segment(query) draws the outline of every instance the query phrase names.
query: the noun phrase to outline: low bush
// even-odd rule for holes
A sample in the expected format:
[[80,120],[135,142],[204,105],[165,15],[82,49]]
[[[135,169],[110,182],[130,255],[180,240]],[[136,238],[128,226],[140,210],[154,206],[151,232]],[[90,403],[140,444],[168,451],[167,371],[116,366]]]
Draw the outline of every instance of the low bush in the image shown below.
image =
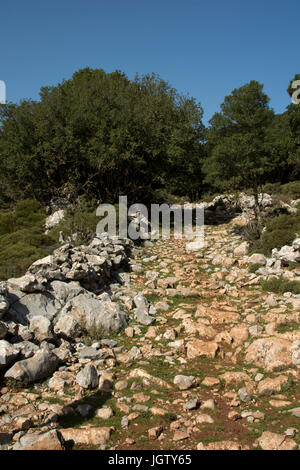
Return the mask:
[[300,294],[300,282],[298,281],[291,281],[287,279],[286,279],[282,276],[278,277],[280,278],[273,277],[267,280],[265,280],[261,281],[261,286],[263,291],[267,292],[271,292],[275,293],[282,294],[286,292],[290,292],[294,294]]
[[[5,280],[11,277],[17,277],[22,276],[33,262],[50,254],[59,244],[59,232],[62,230],[65,240],[71,239],[72,234],[76,234],[76,238],[72,239],[72,243],[76,245],[89,243],[91,239],[95,236],[97,225],[100,219],[96,214],[97,202],[93,200],[89,202],[81,197],[73,206],[67,208],[65,216],[58,225],[45,234],[45,228],[46,212],[39,202],[32,200],[26,200],[18,202],[12,211],[0,211],[0,280]],[[117,226],[118,224],[118,207],[116,206]]]
[[261,237],[261,243],[262,251],[266,256],[270,255],[273,248],[280,249],[282,246],[291,244],[295,238],[297,233],[300,233],[300,215],[297,214],[289,215],[284,214],[274,218],[267,219],[266,224],[266,230],[262,232]]
[[281,193],[286,195],[293,199],[295,199],[300,198],[300,182],[299,180],[297,181],[290,182],[281,186]]
[[267,183],[261,188],[262,193],[266,193],[272,195],[280,194],[281,192],[281,185],[278,181],[277,183]]
[[36,260],[48,255],[53,250],[56,245],[55,239],[49,235],[45,235],[44,230],[44,225],[46,217],[46,212],[37,201],[32,200],[19,201],[12,212],[0,212],[0,280],[4,280],[10,277],[18,277],[24,274],[28,267]]
[[265,254],[266,256],[270,256],[273,248],[280,249],[282,246],[291,244],[298,234],[300,235],[300,214],[282,214],[275,217],[267,217],[260,223],[252,219],[245,227],[235,227],[234,232],[241,236],[250,243],[250,253],[259,252]]
[[[84,198],[79,198],[76,203],[67,209],[64,217],[57,226],[50,230],[49,234],[53,239],[58,240],[59,236],[59,232],[62,232],[65,240],[72,239],[72,243],[76,245],[87,244],[93,239],[96,233],[97,225],[101,219],[100,217],[96,216],[96,210],[98,205],[96,200],[89,201]],[[116,213],[116,225],[118,230],[118,222],[119,212],[118,205],[115,205]],[[76,234],[75,239],[71,236]]]
[[262,267],[262,265],[258,263],[254,263],[250,264],[250,265],[248,269],[249,273],[255,273],[258,269]]

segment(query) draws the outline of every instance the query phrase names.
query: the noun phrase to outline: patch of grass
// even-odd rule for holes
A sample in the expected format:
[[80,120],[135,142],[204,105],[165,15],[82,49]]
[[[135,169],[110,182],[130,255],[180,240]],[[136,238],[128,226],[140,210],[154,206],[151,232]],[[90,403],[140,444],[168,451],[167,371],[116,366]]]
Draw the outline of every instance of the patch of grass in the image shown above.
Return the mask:
[[282,294],[286,292],[290,292],[294,294],[300,294],[300,282],[298,281],[291,281],[287,279],[286,279],[282,276],[278,277],[273,277],[267,280],[262,280],[261,283],[261,287],[264,292],[271,292],[275,293]]
[[284,333],[292,331],[298,330],[300,326],[298,322],[293,321],[289,323],[283,323],[277,326],[276,330],[279,333]]
[[146,294],[145,296],[149,303],[152,304],[153,304],[161,300],[161,299],[157,294],[151,293],[153,294]]
[[257,270],[262,267],[262,265],[258,263],[252,263],[254,264],[250,264],[248,268],[249,273],[256,273]]
[[110,338],[110,332],[109,332],[102,327],[98,327],[94,326],[93,327],[87,328],[84,333],[81,339],[84,344],[88,346],[90,346],[95,342],[101,341],[101,340],[106,338]]
[[164,362],[164,360],[156,357],[154,358],[149,359],[149,365],[145,366],[145,368],[147,372],[154,376],[166,381],[171,380],[173,379],[176,374],[176,366],[173,366],[168,363]]

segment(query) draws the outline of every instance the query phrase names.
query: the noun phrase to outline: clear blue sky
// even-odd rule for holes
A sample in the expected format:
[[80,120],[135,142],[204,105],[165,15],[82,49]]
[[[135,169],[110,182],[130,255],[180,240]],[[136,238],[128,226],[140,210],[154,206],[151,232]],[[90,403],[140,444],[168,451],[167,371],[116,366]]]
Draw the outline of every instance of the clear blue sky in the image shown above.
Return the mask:
[[38,99],[40,86],[55,85],[64,78],[70,78],[74,71],[84,67],[103,68],[107,73],[120,68],[130,79],[137,73],[142,74],[156,72],[180,92],[188,93],[200,101],[204,109],[206,122],[218,109],[226,94],[254,78],[265,85],[265,92],[271,97],[271,105],[278,113],[283,112],[290,101],[286,91],[290,79],[299,71],[300,41],[299,32],[300,0],[97,0],[8,0],[0,2],[0,79],[6,82],[8,101],[16,102],[23,98]]

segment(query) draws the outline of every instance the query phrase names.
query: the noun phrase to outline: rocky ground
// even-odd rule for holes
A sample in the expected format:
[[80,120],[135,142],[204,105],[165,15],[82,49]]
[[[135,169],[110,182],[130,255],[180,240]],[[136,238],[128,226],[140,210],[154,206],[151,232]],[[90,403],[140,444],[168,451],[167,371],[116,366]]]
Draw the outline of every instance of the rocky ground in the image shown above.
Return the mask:
[[[29,327],[22,326],[23,338],[18,342],[16,334],[12,330],[25,312],[12,300],[17,288],[10,281],[10,313],[2,318],[2,336],[0,352],[6,361],[0,380],[0,443],[3,449],[184,449],[300,449],[300,400],[299,379],[300,357],[300,298],[289,293],[279,296],[261,291],[260,280],[278,272],[290,279],[300,280],[300,268],[283,267],[279,259],[267,260],[260,255],[247,256],[247,246],[232,230],[232,224],[205,227],[205,249],[187,252],[185,240],[160,240],[151,246],[133,249],[134,259],[130,261],[131,273],[120,273],[124,284],[112,283],[108,293],[100,293],[90,287],[96,279],[93,272],[89,278],[89,294],[76,277],[74,264],[62,274],[66,277],[52,282],[71,283],[76,292],[72,297],[65,296],[65,302],[54,306],[55,313],[43,316],[35,314],[31,319]],[[82,316],[91,316],[99,306],[98,302],[107,302],[104,309],[110,309],[110,323],[116,331],[106,336],[89,328],[89,335],[85,335],[81,320]],[[26,279],[25,290],[37,293],[45,283],[33,270],[36,279]],[[89,295],[89,302],[84,309],[77,299]],[[248,271],[252,263],[261,264],[262,268],[254,273]],[[15,362],[16,348],[23,354],[21,361]],[[39,365],[23,363],[36,360]],[[120,265],[122,259],[116,259],[115,266]],[[61,285],[56,284],[55,302],[58,289]]]

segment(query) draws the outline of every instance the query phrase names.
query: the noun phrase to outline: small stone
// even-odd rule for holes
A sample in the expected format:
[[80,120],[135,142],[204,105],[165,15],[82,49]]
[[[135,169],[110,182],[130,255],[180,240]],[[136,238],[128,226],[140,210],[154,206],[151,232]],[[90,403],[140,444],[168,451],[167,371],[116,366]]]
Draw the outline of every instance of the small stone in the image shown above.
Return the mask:
[[189,438],[189,435],[187,431],[177,430],[174,432],[173,441],[175,442],[187,439]]
[[151,407],[150,410],[151,413],[156,416],[163,416],[167,414],[169,412],[165,409],[164,409],[156,407]]
[[141,415],[137,412],[132,412],[134,413],[130,413],[127,418],[128,418],[128,421],[132,421],[138,418]]
[[260,373],[256,374],[256,375],[254,379],[256,382],[260,382],[264,377],[264,375]]
[[292,413],[293,416],[300,418],[300,407],[298,407],[296,408],[290,409],[289,412]]
[[124,427],[128,427],[129,421],[127,416],[123,416],[121,420],[121,425],[124,429]]
[[199,404],[199,402],[197,398],[190,400],[183,405],[183,408],[187,410],[192,410],[197,408]]
[[196,379],[194,376],[190,376],[179,375],[175,376],[173,384],[174,383],[179,389],[180,390],[187,390],[195,386],[196,384]]
[[210,415],[206,414],[199,414],[196,418],[196,422],[199,424],[213,424],[214,422],[213,418]]
[[77,384],[81,387],[87,389],[92,389],[97,387],[99,381],[97,371],[93,365],[88,364],[77,374],[76,379]]
[[213,387],[220,384],[220,380],[218,378],[212,377],[207,377],[202,381],[202,385],[204,385],[208,387]]
[[285,431],[285,435],[290,437],[294,437],[298,431],[296,428],[289,428]]
[[268,305],[271,307],[275,307],[277,305],[277,301],[275,300],[274,295],[270,294],[272,295],[269,295],[266,299],[267,306]]
[[149,440],[153,440],[157,439],[162,432],[163,431],[163,427],[161,426],[157,426],[159,427],[155,427],[148,430],[148,436]]
[[126,438],[125,443],[125,444],[130,445],[134,445],[136,443],[135,439],[131,438]]
[[128,384],[129,383],[125,380],[119,380],[121,381],[117,381],[114,386],[115,388],[115,390],[120,391],[126,388],[127,388]]
[[127,336],[130,338],[134,337],[135,332],[133,328],[131,327],[127,327],[124,331],[124,332],[126,335]]
[[205,401],[204,401],[201,406],[201,409],[207,409],[214,410],[215,408],[215,401],[213,399],[209,399]]
[[105,408],[103,408],[97,409],[95,414],[96,416],[97,417],[101,419],[108,419],[112,417],[114,413],[113,414],[113,410],[109,407]]
[[241,418],[241,416],[238,412],[234,411],[230,411],[228,414],[228,419],[235,421]]
[[248,402],[251,401],[251,396],[247,390],[246,388],[241,388],[238,392],[240,400],[244,402]]

